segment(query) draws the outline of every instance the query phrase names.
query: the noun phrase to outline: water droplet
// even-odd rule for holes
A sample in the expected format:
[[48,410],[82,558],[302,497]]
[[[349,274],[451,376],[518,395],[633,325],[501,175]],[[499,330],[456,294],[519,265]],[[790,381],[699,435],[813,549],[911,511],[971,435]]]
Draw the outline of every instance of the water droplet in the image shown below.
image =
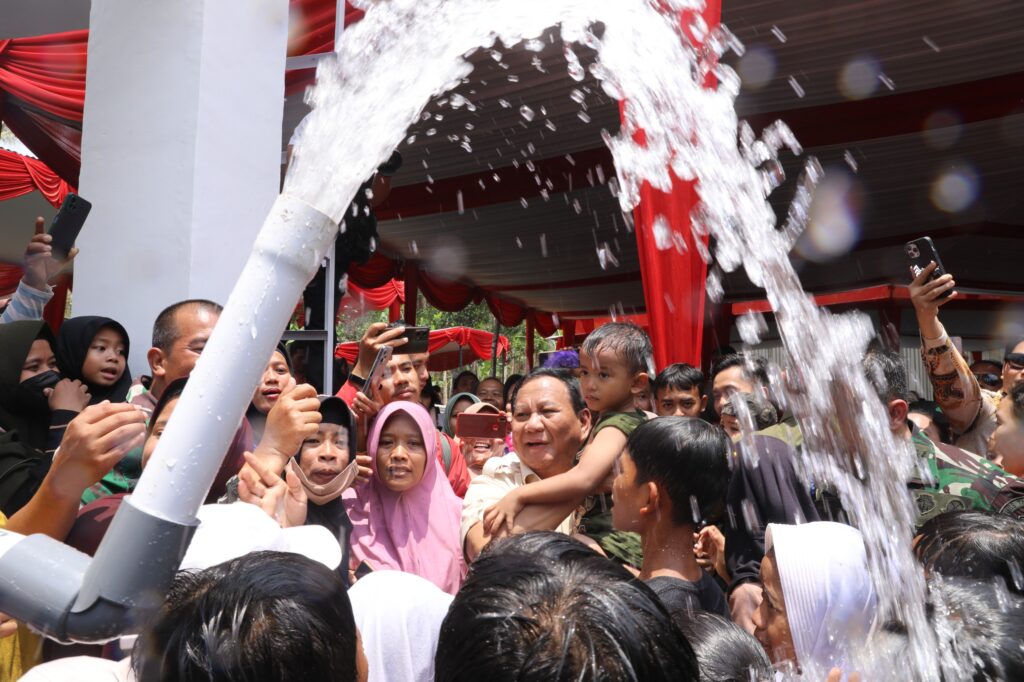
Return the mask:
[[788,79],[789,84],[799,98],[803,98],[805,96],[805,92],[802,86],[799,84],[794,76],[790,76]]
[[513,83],[518,83],[520,79],[519,80],[519,76],[514,74],[511,74],[507,76],[507,78],[508,82]]
[[773,25],[771,29],[772,35],[781,43],[786,43],[787,39],[785,35],[781,29],[777,25]]
[[540,236],[540,244],[542,256],[546,258],[548,254],[546,239],[546,234],[542,233]]
[[855,173],[858,172],[858,165],[852,154],[849,150],[844,150],[844,160],[846,163]]
[[437,131],[436,128],[429,128],[425,133],[426,136],[431,136],[435,135]]
[[663,216],[656,216],[652,224],[652,232],[655,239],[655,246],[658,250],[663,251],[671,248],[672,243],[671,232],[667,219]]
[[463,194],[460,189],[456,194],[457,204],[459,216],[464,214],[464,209]]
[[534,119],[535,115],[534,111],[530,107],[526,105],[522,105],[519,110],[521,115],[525,120],[530,121]]
[[879,80],[892,92],[895,88],[894,82],[888,76],[883,73],[879,73],[878,76]]
[[507,100],[501,97],[498,101],[499,105],[503,108],[509,108],[511,107],[511,103]]
[[583,111],[578,111],[577,116],[582,122],[587,123],[591,123],[591,117],[587,113]]
[[534,52],[539,52],[543,50],[544,44],[541,40],[537,39],[532,39],[525,41],[523,45],[526,50]]
[[526,198],[521,196],[520,201],[521,205],[524,209],[528,207],[528,202]]
[[570,98],[577,103],[582,103],[585,98],[585,94],[581,90],[577,89],[573,89],[570,94]]
[[926,45],[932,49],[936,53],[940,52],[940,48],[932,39],[927,36],[923,36],[922,38]]

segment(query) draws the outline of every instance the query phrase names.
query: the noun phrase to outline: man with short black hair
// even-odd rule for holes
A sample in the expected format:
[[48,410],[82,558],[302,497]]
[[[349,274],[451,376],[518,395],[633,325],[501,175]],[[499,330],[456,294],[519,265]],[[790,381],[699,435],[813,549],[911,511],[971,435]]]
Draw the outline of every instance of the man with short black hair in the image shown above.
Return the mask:
[[724,405],[734,393],[745,393],[766,392],[769,383],[768,372],[768,362],[763,357],[755,355],[734,354],[722,357],[714,366],[711,373],[713,409],[719,417]]
[[654,410],[659,417],[676,416],[698,418],[707,406],[707,396],[702,394],[705,378],[701,370],[687,363],[674,363],[661,371],[652,383],[652,390],[654,397]]
[[558,680],[642,680],[646,682],[698,680],[695,653],[654,593],[618,564],[587,551],[583,545],[553,533],[530,533],[494,543],[471,568],[467,579],[453,601],[440,631],[435,659],[435,679],[439,682],[552,682]]
[[173,582],[166,602],[152,623],[139,638],[132,655],[133,668],[139,680],[187,682],[227,682],[263,679],[280,681],[335,680],[343,682],[364,682],[367,678],[367,668],[346,589],[338,573],[302,555],[277,552],[254,552],[202,571],[179,573]]
[[[541,368],[530,372],[511,394],[513,452],[488,459],[481,473],[471,482],[464,499],[461,527],[463,549],[471,561],[491,539],[484,528],[483,519],[485,511],[511,491],[533,481],[545,479],[570,470],[590,431],[591,415],[585,404],[578,381],[568,370]],[[515,533],[530,530],[556,530],[569,535],[575,530],[574,503],[559,505],[534,505],[523,510],[515,519]]]

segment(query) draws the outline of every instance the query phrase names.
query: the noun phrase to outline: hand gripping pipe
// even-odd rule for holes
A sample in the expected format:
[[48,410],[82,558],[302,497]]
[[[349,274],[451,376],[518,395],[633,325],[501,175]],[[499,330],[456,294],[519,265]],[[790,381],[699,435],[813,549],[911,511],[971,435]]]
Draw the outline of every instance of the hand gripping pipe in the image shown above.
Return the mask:
[[254,247],[165,431],[133,494],[122,503],[93,559],[44,535],[22,536],[0,530],[0,611],[60,641],[102,642],[128,632],[147,612],[159,607],[197,526],[196,515],[209,490],[282,329],[286,327],[295,304],[338,232],[335,222],[315,208],[295,198],[285,195],[278,196],[255,242]]

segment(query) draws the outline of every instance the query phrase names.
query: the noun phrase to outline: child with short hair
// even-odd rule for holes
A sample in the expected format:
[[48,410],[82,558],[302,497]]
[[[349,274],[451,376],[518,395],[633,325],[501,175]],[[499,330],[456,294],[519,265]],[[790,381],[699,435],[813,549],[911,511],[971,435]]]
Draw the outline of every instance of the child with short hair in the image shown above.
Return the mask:
[[640,533],[644,556],[639,576],[656,592],[673,615],[685,620],[693,610],[705,610],[729,618],[726,598],[720,586],[699,566],[694,549],[694,534],[702,524],[716,521],[722,513],[730,477],[729,459],[732,444],[720,428],[698,419],[671,416],[656,419],[641,425],[631,434],[621,458],[620,471],[613,483],[613,522],[616,529]]
[[613,531],[611,521],[609,490],[614,467],[632,431],[647,420],[647,415],[635,408],[635,398],[647,388],[653,371],[653,353],[649,336],[636,324],[615,322],[603,325],[586,337],[580,352],[580,384],[588,409],[597,414],[594,429],[575,466],[569,471],[513,490],[484,515],[484,528],[492,535],[504,525],[510,532],[516,515],[527,505],[536,504],[582,503],[594,495],[578,531],[597,540],[605,552],[622,562],[640,567],[639,536]]

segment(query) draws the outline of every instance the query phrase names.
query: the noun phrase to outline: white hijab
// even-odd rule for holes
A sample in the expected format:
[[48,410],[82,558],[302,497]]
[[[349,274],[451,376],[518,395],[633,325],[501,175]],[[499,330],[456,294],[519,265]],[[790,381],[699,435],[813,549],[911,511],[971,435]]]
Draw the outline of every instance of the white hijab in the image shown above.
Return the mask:
[[782,588],[785,608],[797,658],[804,678],[825,679],[832,667],[839,667],[846,674],[858,669],[860,651],[866,642],[876,614],[877,598],[868,570],[864,544],[860,531],[847,525],[831,522],[815,522],[796,525],[768,524],[765,538],[766,552],[773,550]]
[[416,575],[392,570],[383,570],[373,572],[359,580],[348,592],[363,648],[368,661],[368,682],[432,682],[434,678],[434,659],[441,626],[453,598],[429,581]]

